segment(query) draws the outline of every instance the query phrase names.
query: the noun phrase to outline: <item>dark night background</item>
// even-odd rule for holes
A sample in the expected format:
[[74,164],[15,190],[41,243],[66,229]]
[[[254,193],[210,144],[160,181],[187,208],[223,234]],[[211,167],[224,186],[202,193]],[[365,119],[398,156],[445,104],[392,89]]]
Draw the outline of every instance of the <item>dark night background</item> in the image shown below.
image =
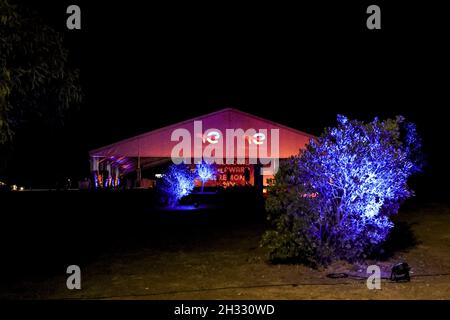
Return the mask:
[[[448,105],[448,36],[444,9],[433,3],[398,2],[394,4],[377,1],[348,4],[317,1],[314,5],[301,2],[296,4],[255,2],[244,6],[241,2],[187,3],[161,2],[148,4],[143,1],[112,2],[90,1],[30,1],[23,2],[38,12],[45,21],[64,34],[73,66],[80,68],[85,99],[80,110],[70,112],[63,128],[49,128],[37,122],[17,133],[14,163],[9,172],[12,182],[30,187],[52,186],[55,180],[68,177],[75,181],[89,174],[89,150],[178,121],[227,107],[234,107],[316,135],[320,134],[324,127],[334,125],[337,112],[353,118],[371,120],[375,115],[384,118],[401,114],[418,125],[428,160],[426,171],[416,182],[418,196],[447,200],[449,175],[447,155],[448,141],[448,122],[446,112]],[[370,31],[365,28],[366,9],[369,4],[379,4],[382,11],[382,30]],[[71,4],[79,4],[82,12],[82,31],[66,30],[66,7]]]
[[[89,175],[89,150],[180,121],[228,107],[233,107],[318,136],[324,128],[335,125],[337,113],[370,122],[375,116],[383,119],[401,114],[417,125],[427,161],[424,173],[413,178],[410,183],[418,196],[403,205],[383,252],[384,265],[407,260],[416,276],[427,276],[422,280],[390,286],[374,295],[368,291],[361,296],[355,296],[354,286],[318,287],[297,285],[302,280],[325,280],[325,271],[313,271],[309,266],[299,270],[298,265],[270,266],[260,245],[261,236],[269,227],[260,191],[237,190],[197,199],[211,206],[212,210],[174,211],[159,210],[157,196],[151,189],[119,192],[1,192],[2,213],[0,239],[1,265],[0,298],[41,299],[50,297],[76,299],[109,298],[151,294],[187,288],[186,297],[191,298],[192,288],[221,288],[230,285],[255,283],[259,293],[275,292],[274,299],[288,298],[287,290],[298,294],[303,289],[308,298],[381,299],[446,299],[450,282],[441,273],[447,273],[450,262],[448,202],[450,198],[448,155],[449,59],[448,10],[436,1],[301,1],[291,2],[167,1],[8,0],[31,8],[48,24],[61,33],[70,52],[70,67],[80,69],[84,101],[79,109],[68,112],[63,126],[49,126],[45,118],[31,122],[16,132],[13,157],[1,181],[29,188],[55,188],[58,181],[71,178],[73,184]],[[83,292],[66,291],[66,267],[72,264],[81,265],[83,272]],[[382,30],[366,30],[366,7],[378,3],[382,12]],[[82,30],[66,30],[66,8],[72,4],[80,5]],[[295,283],[277,290],[271,283]],[[259,283],[268,283],[271,290],[261,290]],[[402,313],[411,309],[403,305],[395,310]],[[146,310],[152,316],[154,307]]]

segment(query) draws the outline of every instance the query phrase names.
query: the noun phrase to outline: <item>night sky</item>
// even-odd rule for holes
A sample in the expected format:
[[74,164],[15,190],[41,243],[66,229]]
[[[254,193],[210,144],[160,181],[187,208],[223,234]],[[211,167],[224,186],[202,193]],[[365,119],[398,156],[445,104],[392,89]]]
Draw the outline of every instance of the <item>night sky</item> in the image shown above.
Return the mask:
[[[156,4],[139,1],[114,2],[108,1],[22,1],[33,7],[46,21],[63,34],[71,54],[71,65],[80,69],[85,100],[80,110],[71,112],[63,128],[44,128],[38,122],[17,134],[15,163],[10,173],[20,183],[34,187],[66,176],[76,180],[89,174],[88,150],[166,125],[227,107],[233,107],[317,135],[326,127],[334,124],[337,112],[353,118],[371,120],[375,115],[384,118],[401,114],[418,125],[428,159],[428,166],[417,191],[441,197],[448,197],[448,119],[445,112],[449,105],[448,96],[448,33],[445,29],[445,10],[409,2],[393,4],[379,2],[382,12],[382,30],[370,31],[365,28],[365,8],[372,3],[340,4],[331,1],[294,5],[256,2],[243,7],[242,2],[217,2],[213,4],[163,2]],[[82,11],[82,31],[65,30],[66,7],[70,4],[79,4]]]

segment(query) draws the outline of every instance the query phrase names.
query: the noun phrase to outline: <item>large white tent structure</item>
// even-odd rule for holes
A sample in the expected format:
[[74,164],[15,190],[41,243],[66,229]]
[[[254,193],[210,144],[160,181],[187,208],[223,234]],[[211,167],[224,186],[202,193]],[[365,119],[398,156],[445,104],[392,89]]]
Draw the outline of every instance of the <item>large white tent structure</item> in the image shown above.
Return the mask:
[[[192,158],[190,164],[195,162],[195,155],[207,153],[211,144],[220,143],[225,147],[232,144],[234,155],[239,154],[237,141],[230,141],[230,137],[226,134],[227,130],[243,130],[245,137],[245,165],[255,164],[265,166],[257,159],[252,159],[251,144],[267,144],[266,158],[276,157],[280,159],[288,158],[293,155],[298,154],[299,150],[305,147],[314,136],[269,120],[232,108],[228,108],[177,123],[136,136],[90,151],[92,172],[108,172],[108,179],[112,186],[119,176],[131,172],[137,172],[136,179],[141,181],[141,170],[159,165],[173,160],[173,152],[181,142],[176,132],[189,133],[191,141],[190,150],[185,150],[180,156]],[[234,163],[227,163],[227,167],[242,165],[235,156]],[[278,143],[278,155],[271,154],[274,143]],[[252,174],[256,170],[253,165]],[[198,126],[200,122],[201,126],[200,132]],[[256,182],[254,176],[251,181]],[[261,137],[260,132],[265,132]],[[260,151],[255,155],[260,156]],[[103,184],[109,181],[102,181]]]

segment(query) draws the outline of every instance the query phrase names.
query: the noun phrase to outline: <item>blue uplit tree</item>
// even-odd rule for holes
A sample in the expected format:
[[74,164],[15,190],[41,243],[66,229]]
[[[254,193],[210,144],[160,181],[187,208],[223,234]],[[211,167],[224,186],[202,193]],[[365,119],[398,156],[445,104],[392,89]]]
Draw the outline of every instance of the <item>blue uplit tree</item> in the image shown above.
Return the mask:
[[356,120],[351,121],[339,114],[337,127],[327,129],[316,141],[312,140],[306,149],[282,164],[269,190],[269,196],[266,205],[275,228],[265,233],[262,244],[269,248],[271,260],[293,259],[315,264],[326,264],[334,260],[341,259],[352,261],[364,258],[380,246],[388,235],[393,225],[390,219],[391,215],[397,213],[401,202],[413,195],[407,184],[408,177],[422,169],[420,151],[421,141],[417,134],[415,124],[407,123],[402,116],[384,121],[376,119],[367,124]]
[[183,163],[179,164],[173,164],[168,167],[162,178],[162,181],[160,186],[163,193],[167,196],[169,205],[173,207],[177,205],[179,200],[183,197],[191,193],[194,188],[195,184],[195,176],[187,166]]
[[203,192],[205,183],[210,180],[215,179],[215,177],[217,173],[217,169],[214,163],[211,164],[204,161],[202,161],[196,165],[196,173],[198,177],[202,183],[201,192]]

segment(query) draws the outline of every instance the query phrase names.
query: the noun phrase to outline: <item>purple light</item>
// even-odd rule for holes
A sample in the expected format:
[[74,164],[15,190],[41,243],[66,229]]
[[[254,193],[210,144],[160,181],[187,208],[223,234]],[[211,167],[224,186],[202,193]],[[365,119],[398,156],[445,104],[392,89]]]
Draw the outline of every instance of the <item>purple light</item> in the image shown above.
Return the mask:
[[204,185],[205,183],[210,180],[215,179],[215,176],[217,172],[216,166],[214,164],[210,164],[204,161],[202,161],[196,165],[196,173],[197,175],[200,179],[202,183],[202,190],[201,190],[203,193]]
[[181,198],[191,193],[195,185],[194,181],[195,177],[190,170],[184,163],[176,165],[174,164],[170,165],[162,178],[162,183],[161,187],[163,192],[167,195],[171,206],[175,206]]
[[[317,257],[329,259],[358,259],[371,252],[385,240],[393,226],[389,216],[397,213],[401,202],[414,195],[407,185],[408,178],[414,173],[421,170],[420,154],[421,142],[413,124],[405,123],[402,117],[392,120],[380,121],[376,119],[367,124],[338,115],[338,127],[330,128],[316,141],[312,140],[306,149],[283,165],[282,173],[278,174],[276,178],[279,186],[286,186],[279,198],[273,197],[277,202],[272,202],[274,212],[282,211],[295,220],[301,221],[299,229],[290,231],[304,238],[300,242],[313,244],[310,249]],[[406,135],[402,136],[402,130],[406,130]]]

